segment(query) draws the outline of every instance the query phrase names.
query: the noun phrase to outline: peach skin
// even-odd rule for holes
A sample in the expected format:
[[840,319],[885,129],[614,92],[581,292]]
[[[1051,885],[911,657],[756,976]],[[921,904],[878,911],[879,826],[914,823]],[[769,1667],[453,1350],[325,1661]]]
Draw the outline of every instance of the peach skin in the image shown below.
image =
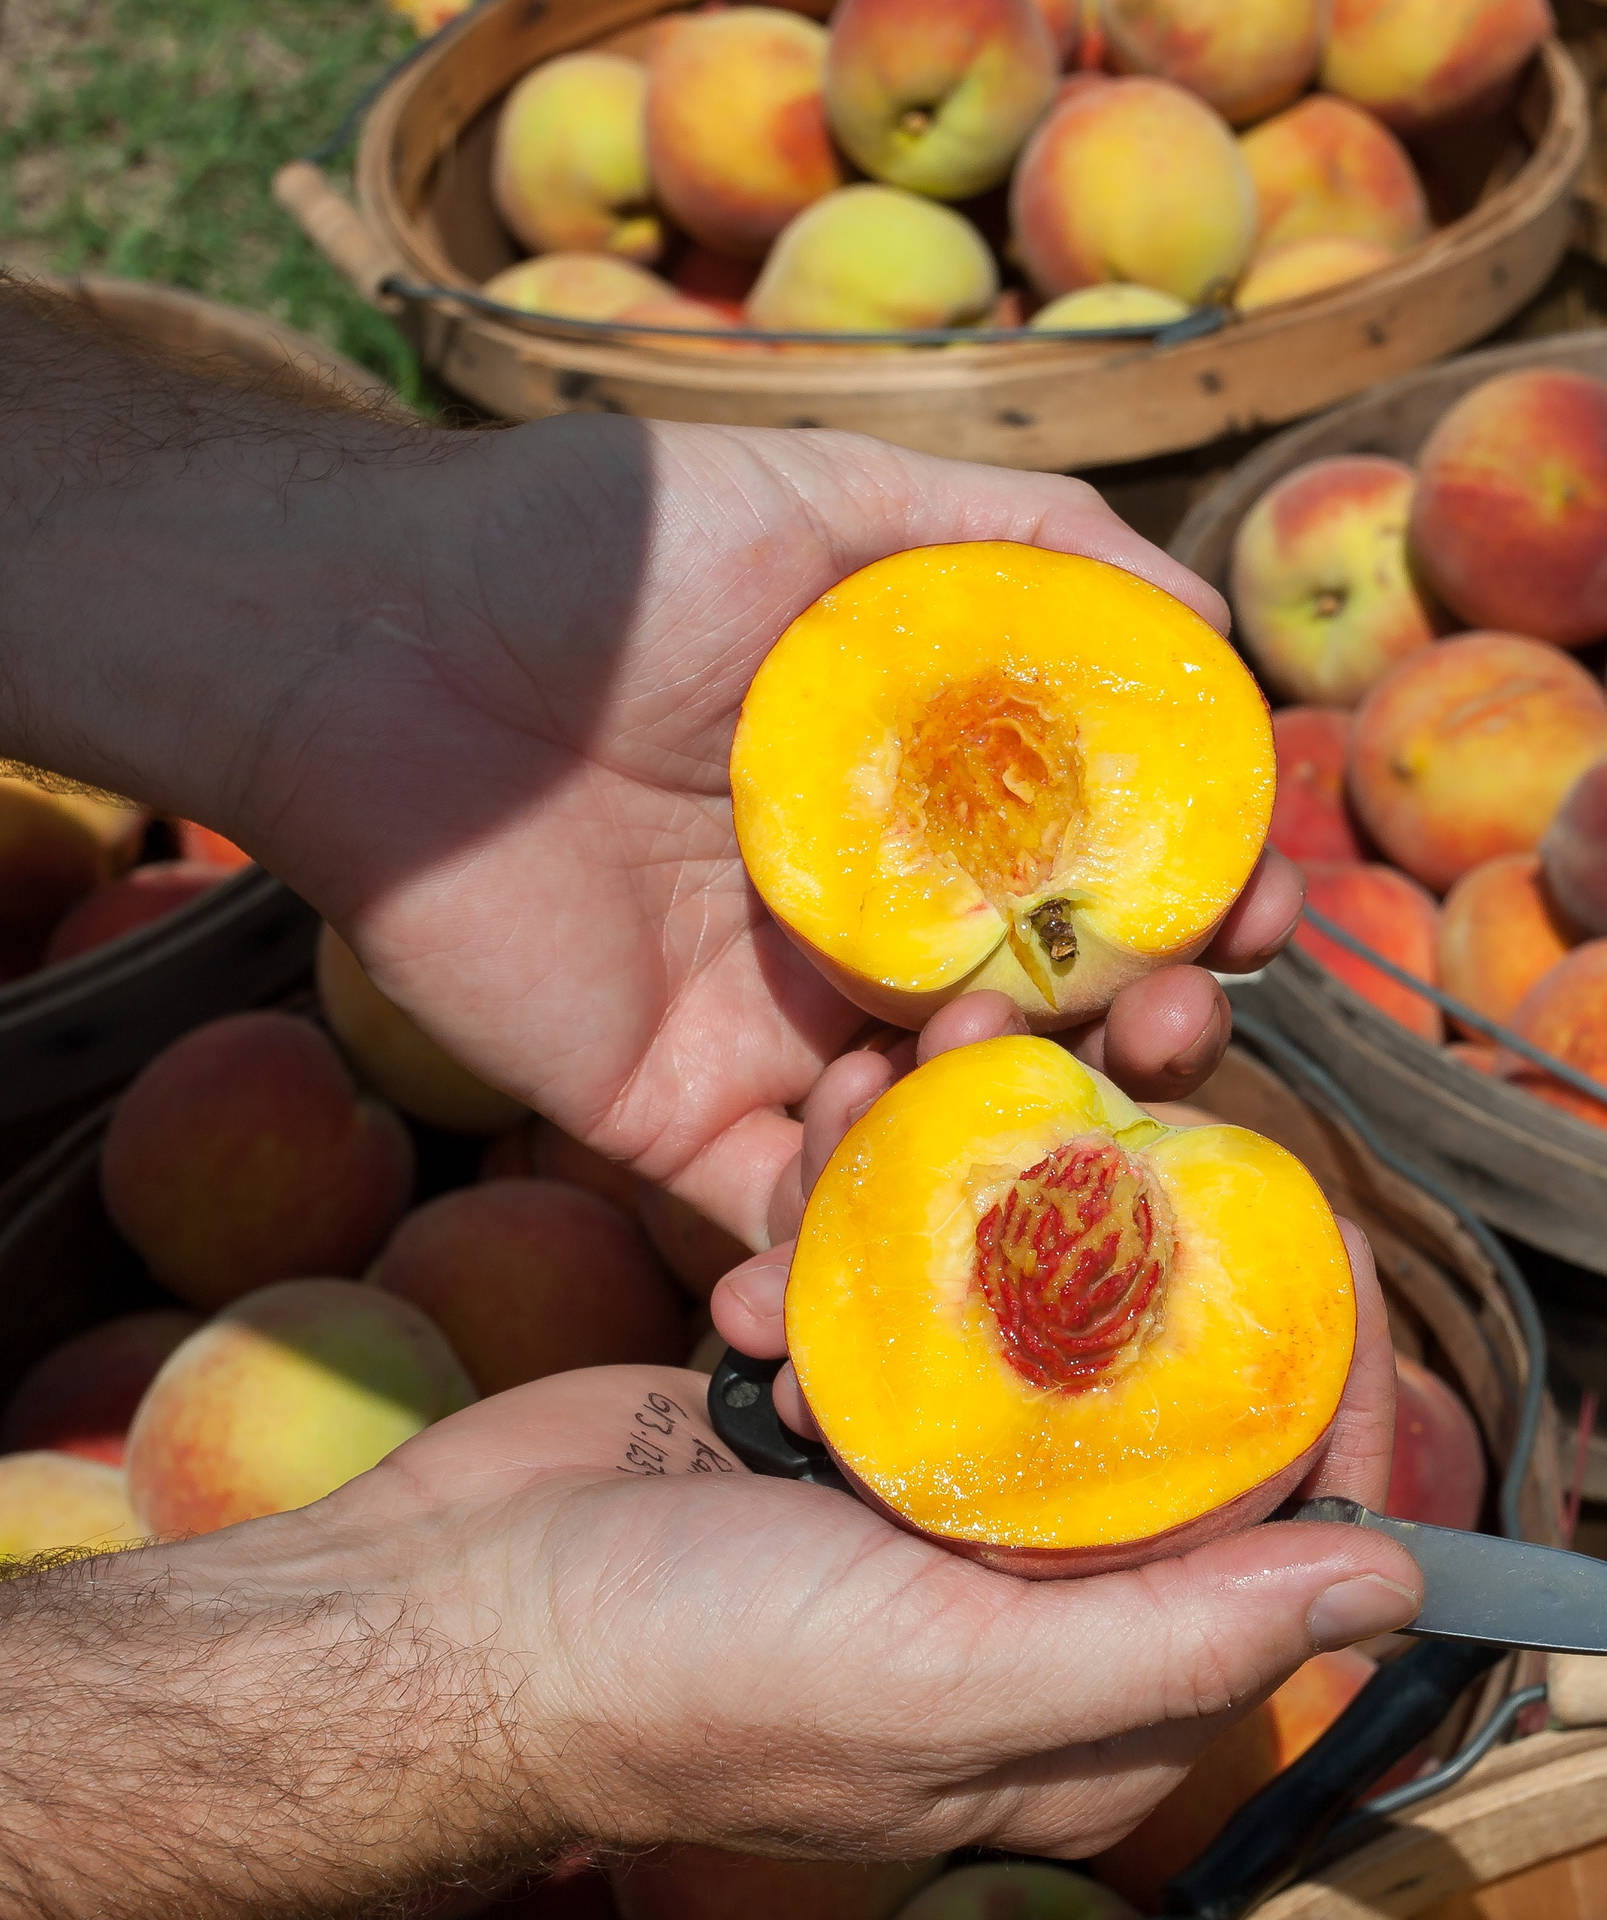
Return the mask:
[[576,52],[542,63],[524,76],[509,93],[498,118],[491,170],[491,196],[503,221],[528,252],[595,251],[641,261],[656,259],[662,244],[661,224],[651,205],[646,133],[647,72],[640,62],[604,52]]
[[652,57],[647,100],[648,153],[655,187],[668,212],[697,242],[721,252],[758,260],[794,215],[841,184],[843,173],[828,135],[822,91],[828,37],[821,25],[780,8],[739,6],[711,12],[673,15],[664,23]]
[[1034,1577],[1100,1572],[1164,1557],[1266,1517],[1313,1465],[1342,1398],[1356,1339],[1356,1311],[1345,1244],[1317,1185],[1293,1157],[1262,1137],[1224,1124],[1170,1130],[1051,1041],[1011,1036],[941,1053],[897,1082],[846,1133],[808,1197],[784,1299],[787,1347],[806,1404],[826,1443],[858,1491],[903,1525],[987,1566]]
[[1273,799],[1274,757],[1266,704],[1241,662],[1213,628],[1164,592],[1107,563],[1014,544],[985,542],[911,550],[871,565],[838,585],[791,625],[755,675],[738,723],[730,765],[737,837],[751,879],[779,922],[851,1000],[880,1018],[915,1027],[946,1001],[975,987],[1000,987],[1040,1031],[1072,1025],[1104,1010],[1124,983],[1203,950],[1260,856]]

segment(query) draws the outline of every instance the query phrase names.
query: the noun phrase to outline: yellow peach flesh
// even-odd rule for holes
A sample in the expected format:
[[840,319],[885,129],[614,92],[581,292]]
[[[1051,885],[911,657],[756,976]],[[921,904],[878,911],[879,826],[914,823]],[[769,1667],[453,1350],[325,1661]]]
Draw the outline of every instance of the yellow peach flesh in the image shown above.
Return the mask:
[[[1316,1448],[1333,1417],[1350,1367],[1355,1308],[1346,1252],[1320,1189],[1289,1153],[1253,1133],[1220,1124],[1168,1130],[1050,1041],[1012,1037],[942,1055],[896,1085],[847,1135],[810,1200],[792,1267],[786,1305],[788,1346],[806,1398],[833,1452],[871,1493],[920,1531],[947,1541],[1042,1552],[1139,1546],[1268,1487]],[[1157,1313],[1129,1360],[1071,1391],[1033,1388],[1012,1364],[975,1278],[977,1225],[1014,1178],[1068,1139],[1089,1135],[1111,1138],[1143,1168],[1168,1203],[1174,1234]]]

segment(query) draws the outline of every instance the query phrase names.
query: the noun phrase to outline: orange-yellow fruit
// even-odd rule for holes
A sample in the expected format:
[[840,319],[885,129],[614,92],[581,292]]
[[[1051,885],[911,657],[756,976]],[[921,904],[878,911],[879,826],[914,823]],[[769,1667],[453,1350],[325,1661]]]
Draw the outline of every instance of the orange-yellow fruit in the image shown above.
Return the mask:
[[1563,923],[1544,886],[1539,857],[1533,853],[1500,855],[1469,870],[1449,889],[1439,919],[1437,951],[1439,984],[1448,992],[1491,1020],[1507,1024],[1525,995],[1576,944],[1570,929]]
[[985,1564],[1025,1575],[1073,1574],[1141,1564],[1266,1516],[1309,1470],[1335,1413],[1352,1360],[1355,1312],[1348,1262],[1333,1217],[1310,1175],[1279,1146],[1234,1126],[1164,1127],[1050,1040],[1005,1037],[938,1056],[895,1084],[846,1135],[811,1193],[785,1295],[787,1345],[807,1402],[832,1452],[861,1491],[901,1523]]
[[[1439,911],[1433,896],[1403,873],[1382,865],[1312,862],[1305,866],[1306,902],[1396,966],[1435,986]],[[1433,1043],[1445,1035],[1440,1007],[1351,952],[1307,920],[1297,929],[1295,944],[1399,1024]]]
[[1033,0],[952,0],[938,8],[922,0],[840,0],[833,17],[826,71],[826,99],[831,128],[843,149],[871,178],[948,201],[969,198],[1003,182],[1026,136],[1054,96],[1060,60],[1049,27]]
[[651,60],[647,107],[648,150],[654,185],[668,212],[695,240],[717,250],[756,260],[797,213],[841,184],[842,172],[828,135],[822,91],[828,37],[820,24],[779,8],[739,6],[718,11],[672,15],[662,30]]
[[521,311],[587,320],[610,320],[628,308],[671,293],[668,283],[631,261],[602,254],[566,252],[547,254],[515,264],[488,280],[480,290],[487,298]]
[[1340,235],[1377,242],[1401,252],[1423,240],[1430,226],[1423,188],[1406,149],[1380,121],[1352,103],[1332,96],[1314,94],[1242,135],[1241,148],[1255,186],[1258,211],[1257,246],[1264,249],[1298,240]]
[[379,1289],[342,1279],[298,1279],[259,1289],[228,1307],[176,1348],[148,1389],[129,1432],[126,1465],[130,1498],[147,1531],[166,1537],[199,1533],[308,1504],[363,1472],[427,1425],[473,1400],[472,1382],[438,1330],[419,1308]]
[[663,242],[660,223],[652,207],[646,136],[647,71],[640,62],[605,52],[570,53],[539,65],[523,77],[509,93],[497,121],[490,190],[500,216],[529,252],[597,251],[635,260],[655,259]]
[[1249,312],[1307,296],[1375,272],[1393,262],[1396,251],[1380,242],[1349,235],[1329,235],[1289,241],[1256,251],[1234,293],[1233,304],[1242,312]]
[[1371,110],[1393,127],[1409,131],[1473,114],[1492,105],[1554,25],[1548,0],[1335,0],[1321,68],[1321,86]]
[[1156,1911],[1164,1884],[1200,1855],[1242,1805],[1310,1747],[1362,1689],[1377,1668],[1374,1661],[1356,1649],[1346,1648],[1314,1657],[1265,1700],[1217,1736],[1176,1788],[1125,1838],[1093,1860],[1094,1871],[1148,1912]]
[[1256,218],[1255,193],[1248,168],[1226,121],[1203,101],[1168,82],[1137,77],[1070,84],[1031,137],[1017,166],[1011,189],[1012,230],[1018,255],[1038,290],[1048,296],[1107,281],[1131,281],[1172,294],[1191,305],[1226,295],[1252,251]]
[[1486,381],[1458,401],[1440,420],[1421,450],[1411,525],[1413,551],[1431,588],[1470,626],[1508,630],[1569,646],[1585,645],[1607,633],[1607,384],[1579,371],[1543,368],[1517,371]]
[[316,977],[320,1003],[329,1025],[365,1080],[404,1111],[433,1125],[464,1133],[492,1133],[514,1124],[527,1109],[514,1097],[489,1086],[456,1061],[374,985],[348,945],[326,924],[320,932],[316,961]]
[[414,1303],[440,1328],[483,1395],[574,1368],[633,1363],[681,1364],[687,1348],[686,1311],[678,1292],[655,1260],[639,1227],[615,1207],[577,1187],[546,1180],[504,1178],[445,1193],[405,1218],[367,1275],[371,1283]]
[[1321,705],[1353,706],[1392,665],[1436,638],[1440,616],[1416,580],[1407,552],[1406,535],[1414,486],[1413,472],[1401,462],[1374,455],[1340,455],[1311,461],[1281,478],[1260,497],[1237,529],[1232,548],[1230,586],[1239,636],[1264,682],[1284,698]]
[[0,1457],[0,1561],[28,1559],[40,1554],[106,1552],[138,1543],[148,1534],[130,1507],[123,1474],[113,1466],[68,1454],[46,1451],[30,1451]]
[[311,1023],[275,1011],[227,1016],[193,1030],[153,1059],[118,1100],[102,1152],[101,1186],[108,1215],[161,1281],[193,1305],[213,1309],[267,1282],[309,1273],[361,1271],[405,1210],[413,1182],[414,1158],[409,1138],[391,1109],[360,1098],[334,1048]]
[[903,331],[977,324],[987,318],[998,292],[997,268],[979,231],[956,210],[892,187],[863,183],[842,188],[811,205],[785,229],[768,257],[748,300],[747,317],[753,326],[781,331]]
[[1114,64],[1122,71],[1153,75],[1176,83],[1201,96],[1235,125],[1258,120],[1284,106],[1302,92],[1316,72],[1326,18],[1324,0],[1201,0],[1103,0],[1102,19]]
[[1591,673],[1554,646],[1502,633],[1473,633],[1410,654],[1371,689],[1355,715],[1349,774],[1350,794],[1363,824],[1388,859],[1432,889],[1442,891],[1471,867],[1499,854],[1535,850],[1573,782],[1607,753],[1607,696]]
[[1103,562],[1003,542],[908,550],[853,574],[792,623],[756,674],[737,728],[731,764],[736,831],[750,875],[772,913],[852,1000],[879,1017],[914,1026],[959,991],[999,987],[1044,1031],[1103,1011],[1121,986],[1160,965],[1197,955],[1244,884],[1261,850],[1271,807],[1275,764],[1266,705],[1241,661],[1211,627],[1163,591]]

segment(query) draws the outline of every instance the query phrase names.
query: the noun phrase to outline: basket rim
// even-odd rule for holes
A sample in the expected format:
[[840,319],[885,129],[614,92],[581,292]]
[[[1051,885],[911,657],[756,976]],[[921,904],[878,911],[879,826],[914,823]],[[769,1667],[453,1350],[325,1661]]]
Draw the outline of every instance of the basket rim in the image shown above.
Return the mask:
[[[452,296],[479,290],[422,234],[402,204],[393,155],[403,119],[421,91],[442,95],[461,114],[451,139],[506,89],[502,84],[479,97],[442,86],[442,71],[454,69],[463,49],[496,31],[502,17],[528,0],[491,0],[456,19],[381,91],[363,122],[355,169],[357,193],[365,218],[402,265],[425,282],[410,289],[399,278],[394,290],[417,302],[419,295],[460,324],[512,350],[550,350],[576,373],[603,375],[646,367],[673,372],[681,384],[792,391],[848,385],[865,393],[951,387],[957,364],[984,385],[990,375],[1018,379],[1025,370],[1071,368],[1088,375],[1154,352],[1184,353],[1197,342],[1183,341],[1174,350],[1143,343],[1056,340],[953,344],[931,354],[890,354],[887,347],[793,348],[774,366],[710,346],[654,346],[625,328],[605,342],[582,340],[531,317],[501,319]],[[1560,39],[1551,35],[1538,48],[1534,68],[1547,87],[1547,114],[1527,160],[1491,196],[1387,266],[1337,288],[1324,289],[1227,323],[1234,336],[1249,345],[1273,341],[1293,323],[1356,320],[1420,282],[1425,274],[1509,235],[1573,187],[1588,153],[1592,118],[1584,79]],[[675,9],[664,0],[621,0],[607,10],[606,30],[632,25]],[[571,36],[545,58],[594,42],[598,23],[577,16]]]

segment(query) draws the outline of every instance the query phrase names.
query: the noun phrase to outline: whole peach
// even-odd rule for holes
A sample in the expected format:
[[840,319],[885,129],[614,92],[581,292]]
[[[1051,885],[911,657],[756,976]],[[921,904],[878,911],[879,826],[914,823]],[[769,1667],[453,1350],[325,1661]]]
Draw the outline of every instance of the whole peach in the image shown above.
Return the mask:
[[1575,647],[1607,634],[1607,382],[1570,370],[1537,368],[1496,376],[1462,397],[1440,420],[1421,450],[1410,532],[1414,553],[1431,587],[1468,625],[1513,631]]
[[757,259],[795,215],[841,183],[842,171],[830,143],[822,94],[828,37],[820,24],[778,8],[739,6],[719,11],[674,15],[666,22],[651,59],[647,103],[647,141],[653,181],[664,207],[695,240],[719,251]]
[[432,1125],[465,1133],[492,1133],[515,1123],[527,1109],[512,1096],[489,1086],[451,1057],[372,982],[349,946],[326,924],[320,931],[316,960],[316,979],[320,1004],[330,1027],[366,1081],[405,1112]]
[[1423,187],[1405,147],[1379,120],[1354,104],[1332,96],[1314,94],[1241,135],[1241,149],[1254,182],[1258,208],[1257,248],[1268,248],[1297,240],[1338,235],[1372,241],[1401,252],[1421,241],[1430,228]]
[[1586,769],[1566,794],[1540,845],[1547,892],[1571,927],[1592,937],[1607,934],[1607,764],[1606,760]]
[[1275,711],[1271,719],[1277,763],[1277,786],[1268,842],[1294,861],[1365,861],[1366,853],[1348,805],[1344,784],[1351,726],[1350,713],[1340,708],[1293,706]]
[[123,1474],[111,1465],[52,1451],[30,1451],[0,1457],[0,1563],[62,1553],[100,1553],[139,1543],[148,1533],[130,1507]]
[[197,1028],[154,1057],[118,1100],[106,1132],[101,1165],[101,1190],[109,1216],[162,1282],[196,1307],[216,1308],[271,1280],[320,1271],[359,1273],[405,1210],[415,1167],[410,1141],[392,1109],[361,1099],[334,1048],[310,1022],[276,1011],[230,1015]]
[[166,1538],[198,1533],[309,1504],[369,1468],[422,1428],[473,1401],[473,1385],[438,1329],[419,1308],[382,1290],[344,1279],[298,1279],[259,1289],[225,1309],[173,1351],[143,1398],[129,1433],[126,1463],[130,1500],[148,1530]]
[[1253,312],[1345,284],[1389,266],[1396,257],[1395,250],[1379,242],[1348,235],[1327,235],[1288,241],[1255,252],[1234,292],[1233,304],[1240,312]]
[[1350,794],[1362,823],[1388,859],[1438,892],[1471,868],[1499,854],[1535,850],[1574,779],[1607,752],[1607,694],[1583,667],[1553,646],[1503,633],[1471,633],[1410,654],[1371,689],[1356,714],[1349,773]]
[[1457,880],[1445,898],[1439,924],[1438,980],[1444,989],[1493,1021],[1507,1023],[1530,988],[1565,956],[1575,943],[1572,931],[1563,923],[1544,885],[1539,856],[1531,853],[1501,855],[1470,869]]
[[766,260],[747,306],[752,325],[779,330],[897,331],[974,324],[987,316],[999,287],[994,259],[976,228],[955,210],[893,187],[864,183],[840,189],[810,206],[787,227]]
[[1177,83],[1204,98],[1235,125],[1254,121],[1284,106],[1302,92],[1317,71],[1327,12],[1325,0],[1239,0],[1226,7],[1217,0],[1103,0],[1102,17],[1113,61],[1118,70],[1157,76]]
[[1060,64],[1050,28],[1033,0],[956,0],[937,8],[918,0],[841,0],[833,16],[825,85],[830,127],[846,153],[873,179],[949,201],[971,197],[1003,182],[1025,138],[1054,96]]
[[1297,702],[1351,707],[1395,663],[1429,644],[1440,628],[1439,616],[1415,578],[1405,543],[1415,478],[1410,468],[1395,460],[1373,455],[1340,455],[1312,461],[1280,479],[1263,494],[1239,526],[1232,548],[1229,586],[1240,640],[1262,679],[1275,693]]
[[198,1315],[176,1308],[157,1308],[116,1316],[53,1347],[22,1376],[0,1421],[0,1447],[7,1451],[46,1449],[120,1466],[123,1461],[127,1431],[144,1391],[173,1350],[202,1324]]
[[670,292],[669,284],[644,268],[610,255],[567,252],[542,255],[507,268],[485,283],[480,291],[489,299],[525,312],[554,314],[575,319],[610,320],[629,305]]
[[483,1395],[578,1367],[633,1363],[681,1364],[688,1345],[685,1306],[636,1224],[615,1207],[578,1187],[544,1179],[492,1180],[442,1195],[407,1216],[368,1273],[369,1282],[414,1303],[441,1329]]
[[198,860],[155,861],[134,868],[81,899],[56,925],[44,950],[45,964],[55,964],[93,950],[128,933],[158,921],[205,894],[231,876],[231,868]]
[[491,171],[491,196],[505,224],[531,254],[560,250],[598,251],[636,260],[655,259],[663,242],[659,220],[652,210],[646,135],[647,71],[640,62],[604,52],[575,52],[544,62],[525,75],[509,92],[498,119]]
[[1255,195],[1249,172],[1226,121],[1205,103],[1167,81],[1127,77],[1069,89],[1032,136],[1016,169],[1011,192],[1012,231],[1018,255],[1038,290],[1049,296],[1110,280],[1139,282],[1193,304],[1226,292],[1250,256],[1255,226]]
[[1507,85],[1555,25],[1547,0],[1333,0],[1332,21],[1323,52],[1320,83],[1324,90],[1350,98],[1396,128],[1409,131],[1474,114],[1498,103]]
[[[1311,863],[1305,865],[1306,903],[1401,969],[1435,986],[1438,907],[1427,891],[1405,875],[1381,864]],[[1443,1018],[1437,1005],[1357,955],[1308,921],[1301,922],[1294,943],[1394,1021],[1422,1038],[1437,1043],[1444,1037]]]

